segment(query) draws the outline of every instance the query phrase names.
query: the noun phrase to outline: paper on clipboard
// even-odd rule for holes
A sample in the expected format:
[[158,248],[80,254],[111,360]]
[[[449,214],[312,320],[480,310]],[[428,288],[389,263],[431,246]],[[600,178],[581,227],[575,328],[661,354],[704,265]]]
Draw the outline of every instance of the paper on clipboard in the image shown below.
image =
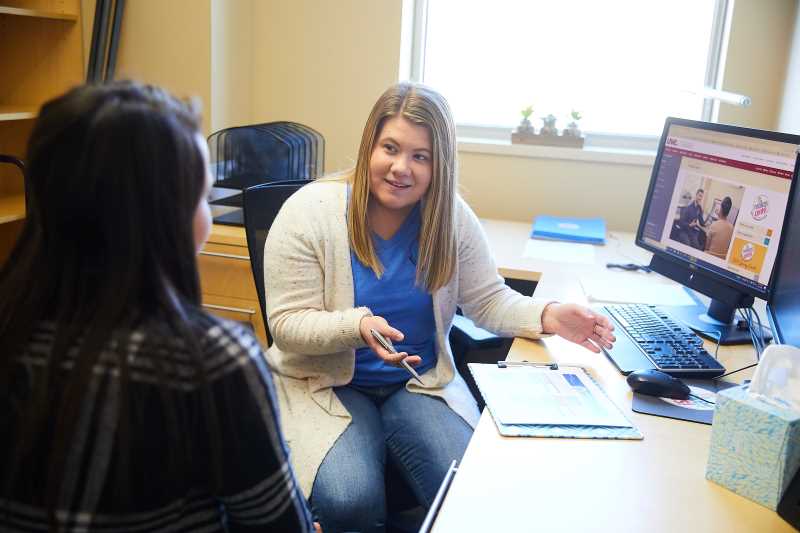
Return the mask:
[[633,426],[582,369],[563,367],[557,370],[535,367],[511,367],[502,369],[485,365],[492,378],[482,380],[478,387],[493,399],[491,409],[496,419],[504,424],[573,425],[578,426],[630,427]]

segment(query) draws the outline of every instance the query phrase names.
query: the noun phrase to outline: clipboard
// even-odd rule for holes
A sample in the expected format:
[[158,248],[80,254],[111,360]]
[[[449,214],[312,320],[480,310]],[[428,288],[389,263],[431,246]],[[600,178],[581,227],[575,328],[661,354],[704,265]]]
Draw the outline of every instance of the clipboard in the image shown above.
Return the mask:
[[594,379],[582,367],[498,362],[498,364],[485,364],[469,363],[468,366],[501,435],[537,437],[615,439],[643,439],[643,435],[608,397]]

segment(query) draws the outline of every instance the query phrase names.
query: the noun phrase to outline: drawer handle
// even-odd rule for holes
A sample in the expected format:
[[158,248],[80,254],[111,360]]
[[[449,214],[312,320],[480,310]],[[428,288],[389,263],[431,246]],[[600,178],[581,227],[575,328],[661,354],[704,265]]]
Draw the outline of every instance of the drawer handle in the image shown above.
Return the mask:
[[218,257],[233,259],[239,260],[250,261],[250,257],[246,256],[231,254],[224,253],[203,251],[201,250],[198,254],[203,255]]
[[242,313],[251,315],[255,315],[256,311],[252,309],[239,308],[212,304],[203,303],[202,306],[211,309],[226,311]]

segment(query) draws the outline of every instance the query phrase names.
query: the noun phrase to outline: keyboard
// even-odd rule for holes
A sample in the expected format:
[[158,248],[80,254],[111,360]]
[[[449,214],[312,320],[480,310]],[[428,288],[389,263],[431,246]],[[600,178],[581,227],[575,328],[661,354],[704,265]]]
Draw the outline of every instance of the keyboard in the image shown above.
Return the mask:
[[636,370],[655,368],[677,377],[702,379],[715,377],[725,373],[725,368],[704,349],[703,340],[688,328],[672,318],[667,312],[655,306],[640,304],[602,305],[594,309],[610,318],[615,325],[615,335],[617,339],[612,349],[604,351],[624,375]]

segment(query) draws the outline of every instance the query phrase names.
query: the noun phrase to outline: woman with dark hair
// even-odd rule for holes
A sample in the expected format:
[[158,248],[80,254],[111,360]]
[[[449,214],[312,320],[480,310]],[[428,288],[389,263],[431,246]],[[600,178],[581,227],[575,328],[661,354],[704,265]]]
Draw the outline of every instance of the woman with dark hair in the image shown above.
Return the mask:
[[199,118],[191,106],[154,87],[127,82],[77,88],[43,105],[28,144],[28,214],[22,234],[0,274],[0,452],[0,529],[34,531],[119,530],[252,530],[309,531],[314,527],[288,462],[287,449],[279,430],[272,382],[257,341],[240,326],[202,312],[195,255],[209,234],[210,216],[205,198],[210,184],[207,149],[199,128]]

